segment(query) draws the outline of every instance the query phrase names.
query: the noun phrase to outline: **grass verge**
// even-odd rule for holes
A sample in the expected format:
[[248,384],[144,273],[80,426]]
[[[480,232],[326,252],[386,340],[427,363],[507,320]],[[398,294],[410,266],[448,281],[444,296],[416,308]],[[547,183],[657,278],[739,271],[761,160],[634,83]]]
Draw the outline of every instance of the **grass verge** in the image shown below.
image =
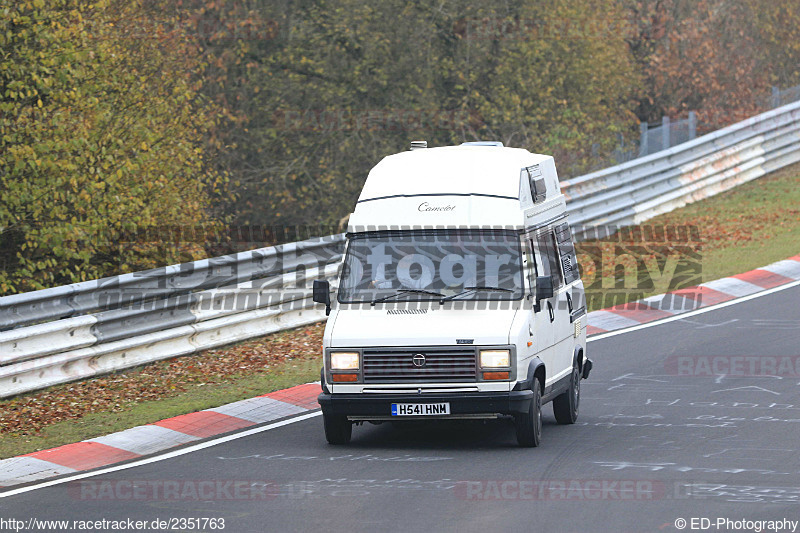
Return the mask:
[[319,379],[319,371],[322,364],[320,353],[323,324],[314,324],[186,357],[179,357],[127,370],[119,373],[61,385],[22,395],[0,402],[0,459],[92,438],[178,415],[218,406]]
[[[578,243],[577,247],[590,310],[610,307],[617,304],[749,271],[800,253],[800,164],[796,164],[715,196],[655,217],[640,225],[625,229],[612,238]],[[644,235],[643,239],[630,237]]]

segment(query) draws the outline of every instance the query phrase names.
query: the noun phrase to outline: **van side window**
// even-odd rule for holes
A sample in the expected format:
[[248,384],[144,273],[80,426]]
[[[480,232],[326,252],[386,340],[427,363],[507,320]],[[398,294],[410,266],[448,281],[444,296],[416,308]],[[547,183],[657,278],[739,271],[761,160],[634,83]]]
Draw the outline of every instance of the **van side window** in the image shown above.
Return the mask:
[[563,280],[559,266],[559,262],[556,249],[556,244],[555,235],[550,227],[541,231],[537,236],[538,248],[542,258],[542,263],[543,271],[540,275],[553,277],[553,285],[556,290],[563,285]]
[[564,280],[559,264],[558,247],[555,234],[552,232],[548,232],[548,239],[550,246],[549,257],[551,261],[551,274],[554,278],[554,288],[559,288],[563,286]]
[[559,258],[564,276],[565,283],[568,284],[579,279],[579,272],[576,254],[568,223],[563,223],[555,228],[555,233]]
[[525,256],[527,263],[526,273],[528,280],[529,289],[532,291],[535,286],[535,279],[538,271],[534,245],[532,240],[527,237],[524,241]]
[[529,247],[530,245],[532,264],[533,270],[533,274],[534,278],[539,276],[539,271],[538,264],[535,253],[535,246],[532,238],[528,240]]

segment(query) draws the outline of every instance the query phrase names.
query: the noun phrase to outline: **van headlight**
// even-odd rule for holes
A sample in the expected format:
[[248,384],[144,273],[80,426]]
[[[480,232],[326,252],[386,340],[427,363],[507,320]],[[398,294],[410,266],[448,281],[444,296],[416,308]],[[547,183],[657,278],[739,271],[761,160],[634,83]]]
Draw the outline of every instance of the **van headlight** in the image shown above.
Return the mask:
[[490,350],[480,350],[480,365],[482,368],[486,368],[509,367],[511,359],[510,350],[506,349],[492,349]]
[[360,366],[360,356],[359,352],[330,352],[331,370],[358,370]]

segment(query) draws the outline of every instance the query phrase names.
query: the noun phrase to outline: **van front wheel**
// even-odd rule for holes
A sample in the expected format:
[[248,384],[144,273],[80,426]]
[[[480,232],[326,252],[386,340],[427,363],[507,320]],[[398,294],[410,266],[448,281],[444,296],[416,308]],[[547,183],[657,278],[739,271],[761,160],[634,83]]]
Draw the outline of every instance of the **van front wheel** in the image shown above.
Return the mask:
[[541,408],[542,404],[541,391],[541,386],[538,379],[534,378],[532,383],[533,397],[528,412],[523,414],[516,415],[515,420],[517,441],[520,446],[527,447],[536,447],[540,444],[542,428],[542,421]]
[[560,424],[573,424],[577,421],[580,399],[580,386],[581,376],[576,362],[573,366],[569,389],[565,392],[557,397],[553,401],[553,410],[556,420]]
[[352,432],[352,422],[349,421],[346,416],[323,414],[323,419],[325,434],[328,443],[334,445],[350,443]]

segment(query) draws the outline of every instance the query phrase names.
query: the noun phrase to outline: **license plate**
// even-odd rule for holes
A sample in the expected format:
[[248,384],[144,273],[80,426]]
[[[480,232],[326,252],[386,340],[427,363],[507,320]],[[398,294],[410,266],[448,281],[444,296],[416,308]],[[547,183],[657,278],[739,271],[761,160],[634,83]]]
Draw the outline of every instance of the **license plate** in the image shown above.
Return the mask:
[[429,403],[425,404],[411,403],[410,404],[403,403],[399,404],[391,404],[392,416],[425,416],[448,415],[450,414],[450,407],[449,403]]

